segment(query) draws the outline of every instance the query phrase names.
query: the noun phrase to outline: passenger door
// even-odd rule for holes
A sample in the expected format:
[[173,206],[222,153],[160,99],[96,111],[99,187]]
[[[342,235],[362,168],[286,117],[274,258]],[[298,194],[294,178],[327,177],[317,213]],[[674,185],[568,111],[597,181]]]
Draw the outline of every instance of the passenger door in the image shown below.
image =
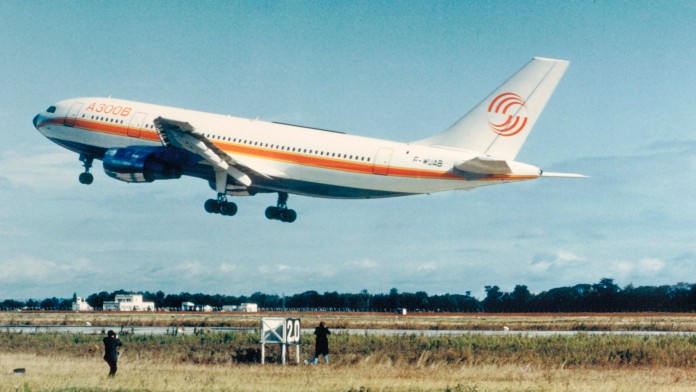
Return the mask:
[[131,120],[127,133],[129,137],[139,138],[141,134],[142,128],[144,125],[147,114],[145,113],[139,112],[134,114]]
[[81,109],[84,103],[78,102],[74,103],[73,103],[68,111],[64,120],[64,125],[71,127],[74,127],[78,114]]
[[389,167],[393,151],[392,149],[386,148],[380,148],[376,156],[373,166],[373,173],[381,175],[388,175],[389,171]]

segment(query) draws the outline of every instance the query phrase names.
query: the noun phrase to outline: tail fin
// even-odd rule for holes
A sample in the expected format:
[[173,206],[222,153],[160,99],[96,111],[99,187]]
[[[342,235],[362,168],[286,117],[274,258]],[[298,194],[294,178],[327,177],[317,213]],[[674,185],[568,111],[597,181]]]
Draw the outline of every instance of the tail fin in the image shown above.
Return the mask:
[[444,146],[477,151],[487,155],[511,160],[515,158],[558,83],[569,65],[568,61],[535,57],[527,64],[451,127],[440,134],[415,142],[415,144]]

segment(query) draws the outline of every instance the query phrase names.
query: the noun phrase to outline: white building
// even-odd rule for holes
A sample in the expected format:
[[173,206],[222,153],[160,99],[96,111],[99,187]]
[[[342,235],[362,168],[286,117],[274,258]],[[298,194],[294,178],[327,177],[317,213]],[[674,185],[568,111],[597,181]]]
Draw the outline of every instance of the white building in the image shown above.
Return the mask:
[[242,303],[239,307],[239,311],[242,312],[258,312],[258,305],[254,303]]
[[106,311],[155,311],[155,306],[154,302],[144,302],[141,294],[117,294],[114,301],[104,301],[103,308]]
[[222,310],[222,311],[227,312],[258,312],[258,305],[254,303],[243,303],[240,305],[223,305]]
[[191,302],[182,302],[181,309],[183,311],[195,311],[195,305]]
[[76,301],[72,303],[72,310],[75,311],[92,311],[93,309],[87,302],[86,300],[80,297],[76,297]]

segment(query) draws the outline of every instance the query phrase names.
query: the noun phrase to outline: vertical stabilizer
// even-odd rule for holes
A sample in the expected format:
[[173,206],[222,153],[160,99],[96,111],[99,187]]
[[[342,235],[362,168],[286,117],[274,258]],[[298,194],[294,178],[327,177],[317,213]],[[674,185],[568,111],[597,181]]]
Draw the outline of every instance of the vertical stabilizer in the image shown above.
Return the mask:
[[513,160],[519,151],[569,64],[568,61],[536,57],[527,64],[451,127],[440,134],[415,142],[417,144],[460,148],[480,152],[485,155]]

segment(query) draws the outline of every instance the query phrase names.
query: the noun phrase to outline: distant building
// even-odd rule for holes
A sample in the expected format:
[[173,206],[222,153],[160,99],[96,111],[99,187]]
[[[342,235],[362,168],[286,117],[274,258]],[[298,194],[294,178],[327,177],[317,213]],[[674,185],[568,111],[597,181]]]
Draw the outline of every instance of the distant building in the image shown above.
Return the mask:
[[197,310],[203,312],[211,312],[213,311],[213,307],[209,305],[199,305],[198,307],[197,305]]
[[144,302],[141,294],[117,294],[114,301],[104,301],[103,308],[106,311],[155,311],[155,306],[154,302]]
[[76,297],[76,301],[72,303],[72,310],[75,311],[92,311],[93,309],[87,302],[86,300],[80,297]]
[[258,312],[258,305],[254,303],[243,303],[240,305],[223,305],[222,310],[222,311],[227,312]]
[[181,306],[181,310],[184,311],[196,311],[194,303],[190,302],[182,302]]
[[239,311],[242,312],[258,312],[258,305],[254,303],[242,303],[239,307]]

